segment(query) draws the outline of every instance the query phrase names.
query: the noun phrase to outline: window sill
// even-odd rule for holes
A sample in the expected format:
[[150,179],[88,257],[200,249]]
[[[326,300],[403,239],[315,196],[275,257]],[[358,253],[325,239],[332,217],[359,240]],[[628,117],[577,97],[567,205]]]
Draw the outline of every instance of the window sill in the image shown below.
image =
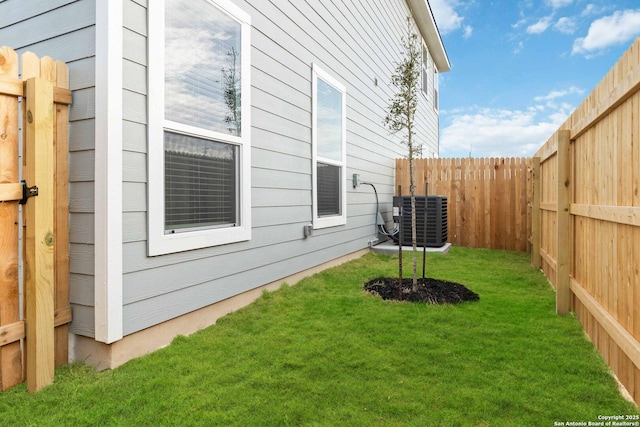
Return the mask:
[[247,226],[243,227],[237,227],[221,229],[215,229],[169,234],[150,233],[148,244],[148,256],[155,256],[217,246],[251,240],[251,228]]

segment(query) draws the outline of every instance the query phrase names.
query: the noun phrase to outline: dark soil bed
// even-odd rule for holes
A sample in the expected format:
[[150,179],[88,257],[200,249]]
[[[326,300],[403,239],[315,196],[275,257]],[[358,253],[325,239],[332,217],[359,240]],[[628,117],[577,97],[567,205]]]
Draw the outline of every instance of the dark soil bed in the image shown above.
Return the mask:
[[463,285],[453,282],[430,278],[418,278],[418,287],[417,292],[413,291],[411,278],[403,279],[403,285],[401,290],[398,278],[376,278],[364,284],[364,290],[372,294],[377,295],[386,300],[400,300],[414,302],[421,302],[431,304],[455,304],[467,301],[475,301],[479,300],[479,295],[471,291]]

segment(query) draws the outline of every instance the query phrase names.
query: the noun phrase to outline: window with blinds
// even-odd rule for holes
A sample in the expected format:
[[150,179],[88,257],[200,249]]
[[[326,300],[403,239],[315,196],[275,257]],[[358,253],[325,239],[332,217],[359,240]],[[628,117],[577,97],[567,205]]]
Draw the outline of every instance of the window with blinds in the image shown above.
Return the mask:
[[197,138],[165,131],[165,231],[171,233],[203,227],[215,227],[234,226],[238,224],[237,193],[237,146]]
[[153,256],[243,241],[251,240],[251,63],[251,16],[234,0],[155,0],[149,2],[148,41],[150,55],[148,59],[148,128],[149,136],[148,159],[148,255]]
[[346,224],[345,204],[346,200],[346,189],[344,184],[346,177],[346,88],[339,82],[314,64],[313,69],[313,103],[312,107],[313,123],[313,129],[312,136],[314,157],[313,161],[314,165],[313,187],[314,191],[314,227],[318,228]]
[[[217,133],[241,137],[241,23],[214,6],[209,0],[166,0],[165,35],[165,134],[165,233],[173,233],[207,227],[231,227],[237,225],[238,189],[237,147],[204,137]],[[198,138],[184,133],[199,133]]]
[[322,217],[324,216],[341,215],[341,210],[340,196],[341,184],[340,180],[341,172],[340,167],[317,162],[317,185],[318,189],[317,206],[318,216]]

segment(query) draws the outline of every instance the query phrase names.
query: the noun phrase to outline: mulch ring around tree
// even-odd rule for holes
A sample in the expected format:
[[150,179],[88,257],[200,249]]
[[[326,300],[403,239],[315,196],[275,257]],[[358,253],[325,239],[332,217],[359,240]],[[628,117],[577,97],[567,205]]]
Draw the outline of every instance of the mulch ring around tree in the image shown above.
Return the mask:
[[412,287],[412,278],[407,278],[403,279],[403,285],[401,290],[398,278],[376,278],[364,284],[364,290],[374,295],[378,295],[385,300],[397,300],[426,303],[431,304],[455,304],[467,301],[479,301],[479,295],[470,290],[461,284],[432,278],[418,279],[418,286],[417,291],[413,291]]

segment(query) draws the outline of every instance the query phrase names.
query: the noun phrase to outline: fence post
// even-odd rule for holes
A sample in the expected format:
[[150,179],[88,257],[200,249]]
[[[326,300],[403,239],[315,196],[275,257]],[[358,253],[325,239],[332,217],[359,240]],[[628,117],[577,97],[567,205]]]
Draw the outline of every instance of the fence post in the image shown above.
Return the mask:
[[534,157],[532,163],[532,188],[533,193],[531,227],[531,264],[534,268],[539,269],[541,268],[540,252],[541,214],[540,210],[541,196],[541,176],[540,178],[541,166],[540,157]]
[[53,205],[54,184],[53,165],[54,158],[53,135],[53,83],[40,78],[29,78],[25,85],[25,112],[24,121],[25,137],[24,141],[25,161],[24,177],[28,186],[38,186],[38,196],[30,198],[24,206],[25,234],[24,244],[25,256],[25,308],[27,345],[26,356],[26,366],[27,388],[30,392],[36,391],[53,382],[54,370],[54,225]]
[[571,198],[571,158],[570,131],[566,130],[560,130],[556,134],[558,144],[557,157],[558,166],[557,177],[558,184],[557,205],[557,254],[556,277],[556,310],[557,314],[569,314],[571,307],[570,272],[571,248],[570,206]]

